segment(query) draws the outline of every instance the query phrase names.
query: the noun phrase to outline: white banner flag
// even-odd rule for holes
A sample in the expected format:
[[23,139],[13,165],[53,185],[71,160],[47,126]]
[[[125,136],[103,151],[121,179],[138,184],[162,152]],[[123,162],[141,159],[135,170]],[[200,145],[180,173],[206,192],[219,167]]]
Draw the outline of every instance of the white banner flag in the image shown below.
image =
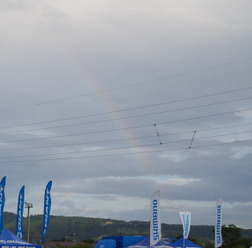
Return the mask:
[[180,215],[183,227],[183,233],[184,239],[187,239],[189,235],[191,223],[191,213],[189,212],[181,212],[179,213]]
[[219,199],[216,204],[216,210],[215,227],[215,248],[220,247],[222,244],[222,229],[221,231],[222,225],[222,201],[223,200]]
[[159,207],[160,199],[160,189],[153,194],[153,195],[151,199],[151,212],[150,231],[150,246],[154,246],[160,239],[161,241],[161,228],[160,211]]

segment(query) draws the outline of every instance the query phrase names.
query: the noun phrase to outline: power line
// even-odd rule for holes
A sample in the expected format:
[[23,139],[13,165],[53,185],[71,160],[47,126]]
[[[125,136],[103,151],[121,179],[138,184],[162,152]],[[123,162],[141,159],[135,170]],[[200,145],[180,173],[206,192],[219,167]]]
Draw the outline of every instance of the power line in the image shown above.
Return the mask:
[[[96,113],[94,114],[90,114],[72,117],[56,119],[37,122],[18,124],[19,125],[5,126],[0,127],[1,129],[12,128],[18,127],[35,125],[44,124],[48,123],[65,121],[79,119],[91,117],[95,117],[103,115],[111,114],[121,112],[130,111],[147,108],[159,106],[164,105],[168,105],[174,103],[184,102],[198,99],[210,97],[220,95],[237,92],[242,91],[246,91],[252,89],[252,85],[251,87],[242,88],[226,91],[203,95],[187,98],[176,100],[147,105],[128,108],[113,111]],[[222,103],[226,103],[234,101],[239,101],[244,100],[251,99],[251,97],[244,97],[246,98],[242,98],[223,102],[219,102]],[[211,102],[209,105],[207,103],[205,106],[211,106]],[[176,109],[178,110],[170,110],[173,111],[179,111],[180,109]],[[191,108],[196,108],[197,106],[193,107]],[[103,120],[106,121],[111,121],[109,120]],[[181,108],[182,111],[184,109],[182,108]],[[89,122],[87,123],[91,123],[93,122]]]
[[51,104],[56,102],[60,102],[74,99],[79,98],[100,94],[105,92],[114,91],[131,87],[138,85],[144,84],[155,83],[159,81],[162,81],[179,77],[189,75],[195,73],[201,72],[213,69],[227,66],[252,60],[252,58],[249,57],[247,58],[235,60],[229,62],[212,65],[205,67],[193,70],[183,72],[170,75],[163,77],[147,80],[142,81],[133,83],[131,83],[121,86],[106,89],[85,94],[82,94],[74,96],[66,97],[48,101],[46,101],[34,104],[30,104],[21,106],[12,107],[4,109],[0,109],[0,112],[3,111],[25,108],[43,105]]
[[252,131],[252,130],[245,130],[247,131],[242,131],[230,133],[221,134],[208,136],[202,137],[197,138],[197,140],[207,139],[211,139],[219,137],[234,135],[240,134],[251,133]]
[[248,108],[246,109],[233,111],[225,112],[214,114],[212,114],[201,116],[189,118],[181,119],[169,121],[157,123],[157,124],[161,125],[174,123],[188,121],[199,119],[206,118],[214,117],[219,116],[226,115],[230,114],[237,113],[245,111],[251,110],[252,108]]
[[250,125],[252,124],[252,122],[250,122],[248,123],[239,124],[233,125],[228,125],[216,127],[214,127],[203,129],[198,129],[197,132],[201,132],[214,130],[218,129],[229,128],[240,127]]
[[94,150],[76,151],[61,152],[49,153],[40,154],[30,155],[15,156],[7,157],[1,157],[0,159],[9,159],[22,158],[39,157],[49,156],[62,155],[72,154],[81,153],[94,153],[107,151],[118,150],[129,149],[138,148],[151,147],[156,146],[161,144],[154,143],[156,144],[152,143],[154,144],[149,144],[138,146],[137,145],[133,146],[114,147],[112,148],[102,148],[100,149],[98,148]]
[[[16,140],[8,141],[2,141],[2,144],[12,143],[16,142],[33,141],[42,140],[46,140],[53,139],[70,137],[84,135],[88,135],[106,133],[113,132],[131,129],[136,129],[148,127],[152,126],[154,124],[147,124],[143,125],[140,125],[128,127],[111,129],[96,131],[80,133],[75,134],[61,135],[56,136],[52,137],[35,138],[27,139]],[[223,112],[215,114],[212,114],[194,117],[169,121],[161,122],[155,124],[157,125],[161,125],[174,123],[190,121],[200,119],[214,117],[238,113],[245,111],[251,110],[252,108],[248,108],[244,109],[234,111],[224,112]]]
[[32,149],[45,148],[60,147],[64,147],[86,145],[90,145],[106,143],[126,141],[135,140],[147,139],[152,138],[157,136],[155,135],[148,135],[150,136],[145,136],[133,138],[114,139],[110,139],[97,141],[86,142],[76,143],[60,145],[45,145],[29,147],[14,148],[0,149],[0,151],[15,150],[25,150]]
[[[0,151],[8,151],[27,150],[35,149],[48,148],[67,147],[86,145],[93,145],[105,143],[111,143],[125,141],[134,141],[146,139],[154,138],[157,136],[155,135],[150,135],[148,136],[143,136],[131,138],[115,139],[110,139],[102,140],[87,142],[72,143],[70,144],[48,145],[32,146],[28,147],[8,148],[0,149]],[[232,125],[228,125],[203,129],[197,129],[197,132],[205,132],[213,130],[230,128],[241,127],[247,126],[252,124],[252,122],[248,123]],[[194,131],[187,130],[189,131],[172,132],[174,133],[164,134],[163,134],[159,136],[163,137],[186,134],[190,134]],[[197,138],[200,139],[204,139],[202,138]]]
[[[117,117],[119,118],[106,119],[91,121],[79,123],[69,124],[58,126],[53,126],[37,128],[23,130],[12,132],[7,132],[9,133],[4,132],[4,134],[12,134],[28,132],[33,131],[49,129],[62,128],[68,127],[79,126],[97,123],[107,122],[125,119],[129,119],[143,117],[162,114],[173,112],[176,112],[186,110],[200,108],[212,106],[216,105],[229,103],[234,102],[251,99],[252,97],[244,97],[246,98],[242,98],[225,101],[218,102],[200,105],[198,105],[187,107],[179,108],[168,110],[159,111],[148,113],[132,115],[133,116]],[[0,128],[4,129],[9,127],[0,127]]]
[[[152,147],[162,145],[162,146],[170,144],[179,143],[187,141],[190,141],[190,144],[188,148],[192,148],[192,142],[195,138],[196,131],[194,131],[193,134],[193,138],[191,139],[183,139],[167,142],[162,142],[149,144],[141,145],[135,145],[119,147],[102,148],[98,148],[94,150],[93,149],[89,150],[81,151],[68,151],[51,153],[47,153],[31,155],[14,156],[8,157],[1,157],[0,159],[6,159],[25,158],[40,157],[49,156],[62,155],[81,153],[94,153],[108,151],[119,150],[128,149],[139,148]],[[241,134],[250,133],[252,132],[252,130],[248,130],[244,131],[229,133],[215,135],[198,138],[196,139],[198,140],[207,139],[211,139],[219,137]]]
[[[9,163],[20,163],[35,162],[63,160],[72,160],[81,159],[109,157],[124,156],[126,156],[136,154],[157,153],[173,151],[178,151],[187,150],[190,148],[186,147],[182,147],[178,148],[175,148],[159,150],[155,150],[137,151],[121,153],[107,154],[100,155],[72,157],[50,158],[46,158],[34,160],[26,160],[0,161],[0,163],[4,164]],[[246,140],[232,141],[219,143],[211,144],[200,145],[191,147],[190,150],[194,148],[194,149],[198,148],[211,147],[222,145],[226,145],[230,144],[241,143],[245,142],[252,141],[252,139],[248,139]]]

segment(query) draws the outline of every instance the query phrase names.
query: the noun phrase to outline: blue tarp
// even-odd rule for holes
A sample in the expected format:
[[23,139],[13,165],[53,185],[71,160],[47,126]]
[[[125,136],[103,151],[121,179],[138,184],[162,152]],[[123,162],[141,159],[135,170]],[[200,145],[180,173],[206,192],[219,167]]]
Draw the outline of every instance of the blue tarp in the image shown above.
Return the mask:
[[95,248],[116,248],[116,241],[112,239],[107,239],[105,240],[99,240],[95,246]]
[[140,236],[106,236],[102,239],[104,240],[108,239],[112,239],[116,241],[116,247],[119,248],[124,248],[136,243],[136,242],[140,242],[139,241],[144,239],[146,237]]
[[[145,247],[150,247],[150,237],[148,237],[150,236],[146,237],[140,241],[136,243],[129,246],[129,248]],[[162,241],[160,241],[153,246],[154,247],[158,247],[162,248],[162,247],[166,248],[171,247],[169,244]]]
[[5,229],[1,232],[0,237],[0,248],[42,248],[42,246],[41,245],[37,245],[29,243],[21,239],[20,239],[10,231],[7,229]]
[[170,244],[170,246],[171,246],[175,248],[202,248],[202,247],[194,243],[188,239],[184,239],[183,237],[178,240]]

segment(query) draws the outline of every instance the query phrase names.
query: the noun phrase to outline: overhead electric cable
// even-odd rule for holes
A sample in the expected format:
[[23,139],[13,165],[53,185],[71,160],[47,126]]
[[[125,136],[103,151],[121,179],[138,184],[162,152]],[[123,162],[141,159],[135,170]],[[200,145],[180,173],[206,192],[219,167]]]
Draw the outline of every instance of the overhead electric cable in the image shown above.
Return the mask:
[[[6,157],[0,157],[0,160],[22,158],[42,157],[47,156],[63,155],[85,153],[94,153],[108,151],[117,150],[130,149],[139,148],[137,149],[148,147],[152,147],[160,145],[165,145],[177,143],[186,142],[190,141],[189,149],[192,148],[192,141],[193,141],[195,137],[196,131],[195,132],[194,130],[192,139],[188,138],[189,139],[182,139],[173,141],[158,143],[147,144],[139,145],[124,146],[120,147],[100,148],[95,149],[95,151],[92,147],[91,150],[77,151],[68,151],[61,152],[47,153],[31,155],[14,156]],[[197,138],[197,140],[207,139],[211,139],[219,137],[234,135],[240,134],[251,133],[252,131],[252,130],[248,130],[244,131],[229,133],[215,135]]]
[[211,139],[219,137],[234,135],[240,134],[251,133],[252,131],[252,130],[248,130],[244,131],[241,131],[229,133],[221,134],[214,135],[201,137],[198,137],[197,140],[207,139]]
[[237,127],[247,126],[252,124],[252,122],[248,122],[250,123],[237,124],[233,125],[227,125],[216,127],[207,128],[203,129],[198,129],[197,132],[211,131],[212,130],[221,129],[226,128],[224,129],[228,128],[232,128]]
[[22,150],[44,148],[62,147],[67,147],[85,145],[90,145],[106,143],[126,141],[135,140],[147,139],[152,138],[157,136],[155,135],[148,135],[150,136],[146,136],[131,138],[116,139],[98,140],[100,141],[83,142],[67,144],[54,145],[56,144],[50,145],[45,145],[29,147],[25,147],[11,148],[0,149],[0,151],[15,150]]
[[[84,135],[88,135],[104,133],[119,131],[131,129],[136,129],[140,128],[149,127],[153,125],[154,124],[146,124],[144,125],[140,125],[128,127],[111,129],[96,131],[81,133],[72,134],[55,136],[49,137],[36,138],[26,139],[17,140],[7,141],[2,141],[2,145],[3,144],[18,142],[31,141],[44,140],[62,138],[74,136]],[[233,111],[217,113],[218,114],[212,114],[194,117],[169,121],[161,122],[155,124],[157,125],[161,125],[175,123],[188,121],[200,119],[213,117],[226,115],[251,110],[252,108],[247,108],[245,109],[237,110]]]
[[[241,91],[245,91],[251,89],[252,89],[252,85],[251,87],[243,88],[215,93],[188,98],[177,100],[170,101],[154,104],[147,105],[134,107],[117,110],[107,112],[103,112],[78,116],[65,118],[62,118],[50,120],[36,122],[17,124],[19,125],[4,126],[0,127],[2,129],[19,127],[26,126],[36,125],[48,123],[57,122],[79,119],[91,117],[95,117],[103,115],[111,114],[120,112],[138,110],[136,109],[141,109],[153,107],[170,104],[175,103],[184,102],[208,97],[220,95],[230,93]],[[243,98],[222,102],[218,103],[225,103],[251,99],[252,97],[247,97]],[[177,111],[175,110],[170,110],[173,111]],[[211,103],[209,103],[210,107]],[[208,106],[207,103],[206,106]]]
[[[240,101],[244,100],[251,99],[252,97],[245,97],[247,98],[242,98],[233,100],[217,102],[213,103],[205,104],[201,105],[191,106],[180,108],[173,109],[160,111],[157,111],[149,113],[138,114],[130,116],[118,117],[119,118],[106,119],[91,121],[79,123],[69,124],[58,126],[53,126],[37,128],[21,130],[17,131],[10,132],[6,133],[7,132],[3,132],[1,133],[8,134],[12,134],[28,132],[40,130],[50,129],[63,128],[68,127],[79,126],[97,123],[107,122],[125,119],[129,119],[148,116],[155,115],[157,115],[166,113],[175,112],[192,109],[200,108],[217,105],[219,104],[223,104]],[[6,127],[0,127],[0,129],[4,129],[8,127]]]
[[211,114],[202,116],[189,118],[181,119],[170,121],[162,122],[158,123],[156,123],[160,125],[167,124],[175,123],[180,122],[189,121],[199,119],[213,117],[217,116],[226,115],[230,114],[237,113],[245,111],[252,110],[252,108],[247,108],[247,109],[232,111],[219,113],[215,114]]
[[[189,148],[187,147],[182,147],[178,148],[175,148],[159,150],[151,150],[139,151],[120,153],[108,154],[88,156],[71,157],[51,158],[47,158],[32,160],[26,160],[0,161],[0,163],[4,164],[9,163],[19,163],[36,162],[40,162],[62,160],[72,160],[81,159],[109,157],[123,156],[127,155],[125,156],[136,154],[153,153],[157,153],[173,151],[189,150]],[[191,149],[217,146],[221,145],[225,145],[237,143],[241,143],[245,142],[252,141],[252,139],[248,139],[246,140],[232,141],[212,144],[208,144],[195,146],[191,147]],[[162,146],[157,146],[160,147]]]
[[[12,148],[8,148],[0,149],[0,151],[5,151],[22,150],[39,149],[44,148],[48,148],[67,147],[85,145],[90,145],[115,142],[138,140],[154,138],[157,136],[155,135],[150,135],[148,136],[143,136],[131,138],[115,139],[110,139],[94,141],[65,144],[54,144],[46,145],[22,147]],[[248,123],[247,123],[232,125],[227,125],[209,128],[203,129],[197,129],[197,132],[203,132],[220,129],[224,129],[237,127],[241,127],[245,126],[252,125],[252,122]],[[172,132],[174,133],[165,134],[160,135],[163,137],[175,135],[189,134],[193,131],[189,130],[188,131]]]
[[72,154],[81,153],[94,153],[107,151],[116,150],[128,149],[139,148],[150,147],[160,145],[156,143],[155,144],[153,143],[154,144],[149,144],[138,146],[137,145],[133,146],[116,147],[110,148],[98,148],[94,150],[95,149],[90,150],[80,151],[69,151],[50,153],[39,154],[31,155],[14,156],[6,157],[0,157],[0,161],[2,159],[24,158],[39,157],[49,156],[62,155]]
[[170,75],[163,77],[147,80],[142,81],[133,83],[131,83],[121,86],[106,89],[85,94],[76,95],[76,96],[65,97],[53,100],[47,101],[42,102],[34,104],[30,104],[21,106],[12,107],[4,109],[0,109],[0,112],[5,111],[17,109],[31,107],[43,105],[50,104],[57,102],[65,101],[88,96],[93,95],[100,94],[105,92],[114,91],[126,88],[132,87],[138,85],[152,83],[156,83],[156,82],[175,78],[192,74],[209,70],[221,67],[229,66],[230,65],[252,60],[252,58],[243,58],[245,59],[241,59],[219,64],[212,65],[205,67],[193,70],[183,72]]

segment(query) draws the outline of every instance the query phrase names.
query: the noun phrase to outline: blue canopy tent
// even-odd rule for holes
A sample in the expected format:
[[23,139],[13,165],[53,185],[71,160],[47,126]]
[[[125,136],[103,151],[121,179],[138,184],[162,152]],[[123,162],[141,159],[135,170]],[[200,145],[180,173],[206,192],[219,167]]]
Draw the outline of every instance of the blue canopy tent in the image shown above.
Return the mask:
[[119,248],[125,248],[131,245],[136,243],[145,238],[146,237],[140,236],[107,236],[103,237],[103,240],[110,239],[117,241],[116,242],[116,247]]
[[[150,246],[150,236],[149,236],[145,238],[136,243],[129,246],[127,247],[130,248],[149,248]],[[169,244],[162,241],[160,241],[153,246],[151,247],[162,248],[171,248],[171,246]]]
[[204,248],[194,243],[188,239],[184,239],[183,237],[178,240],[170,244],[170,246],[171,246],[175,248]]
[[9,230],[7,229],[5,229],[1,232],[0,237],[0,248],[42,248],[42,246],[41,245],[37,245],[35,244],[29,243],[21,239],[20,239]]
[[99,240],[95,246],[95,248],[116,248],[116,241],[112,239],[107,239],[105,240]]

